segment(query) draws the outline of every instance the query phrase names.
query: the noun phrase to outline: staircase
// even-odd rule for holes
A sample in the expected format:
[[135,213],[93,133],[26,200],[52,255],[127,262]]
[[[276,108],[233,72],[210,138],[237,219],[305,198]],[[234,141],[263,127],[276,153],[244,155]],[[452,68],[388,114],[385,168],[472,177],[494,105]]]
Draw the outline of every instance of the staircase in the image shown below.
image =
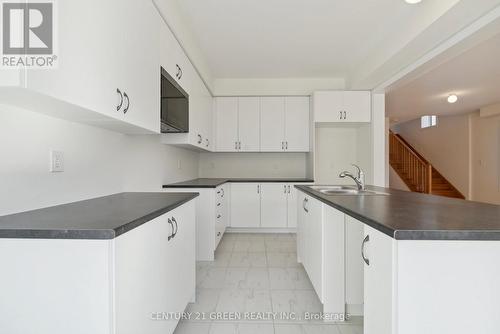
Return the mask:
[[405,183],[411,191],[455,198],[466,199],[463,195],[445,178],[421,155],[405,140],[401,136],[390,131],[389,136],[389,158],[391,166]]

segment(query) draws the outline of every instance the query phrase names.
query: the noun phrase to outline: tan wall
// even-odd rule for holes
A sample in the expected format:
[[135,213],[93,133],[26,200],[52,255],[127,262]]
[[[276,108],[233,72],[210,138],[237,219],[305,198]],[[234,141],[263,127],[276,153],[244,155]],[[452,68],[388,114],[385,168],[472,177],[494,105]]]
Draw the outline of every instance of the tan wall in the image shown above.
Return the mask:
[[472,132],[472,158],[471,162],[472,168],[472,199],[476,201],[487,202],[496,204],[500,204],[500,181],[499,177],[500,171],[500,116],[488,117],[479,117],[479,113],[474,113],[471,118]]
[[394,127],[395,131],[405,139],[420,153],[458,189],[466,198],[470,199],[470,175],[471,171],[470,164],[471,149],[470,140],[470,115],[453,116],[439,117],[438,126],[424,129],[420,128],[420,119],[415,120],[399,124]]

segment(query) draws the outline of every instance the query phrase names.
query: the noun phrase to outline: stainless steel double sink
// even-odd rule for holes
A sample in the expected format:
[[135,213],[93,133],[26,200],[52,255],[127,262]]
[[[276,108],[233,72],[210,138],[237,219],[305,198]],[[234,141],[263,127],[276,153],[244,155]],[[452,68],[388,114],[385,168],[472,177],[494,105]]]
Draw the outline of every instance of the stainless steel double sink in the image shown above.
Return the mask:
[[388,193],[371,190],[359,190],[355,187],[351,186],[331,185],[333,186],[328,185],[324,186],[319,185],[317,186],[310,186],[310,188],[314,190],[322,193],[326,195],[391,195]]

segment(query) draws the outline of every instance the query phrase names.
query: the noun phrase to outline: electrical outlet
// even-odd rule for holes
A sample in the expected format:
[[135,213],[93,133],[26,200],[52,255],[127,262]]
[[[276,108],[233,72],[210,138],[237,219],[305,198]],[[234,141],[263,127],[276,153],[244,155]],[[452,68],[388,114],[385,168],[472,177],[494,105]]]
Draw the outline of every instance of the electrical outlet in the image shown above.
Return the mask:
[[64,170],[64,153],[61,151],[50,150],[50,172],[63,172]]

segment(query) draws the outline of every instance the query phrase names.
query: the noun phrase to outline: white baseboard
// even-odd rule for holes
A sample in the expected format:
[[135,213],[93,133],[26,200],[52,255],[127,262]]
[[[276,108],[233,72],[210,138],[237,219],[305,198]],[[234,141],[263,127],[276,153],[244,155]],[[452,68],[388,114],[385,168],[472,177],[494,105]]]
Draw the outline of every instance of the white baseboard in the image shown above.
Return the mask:
[[241,228],[227,227],[225,233],[291,233],[295,234],[296,232],[296,228]]
[[346,307],[346,313],[350,315],[351,316],[363,316],[364,312],[363,304],[347,304]]

